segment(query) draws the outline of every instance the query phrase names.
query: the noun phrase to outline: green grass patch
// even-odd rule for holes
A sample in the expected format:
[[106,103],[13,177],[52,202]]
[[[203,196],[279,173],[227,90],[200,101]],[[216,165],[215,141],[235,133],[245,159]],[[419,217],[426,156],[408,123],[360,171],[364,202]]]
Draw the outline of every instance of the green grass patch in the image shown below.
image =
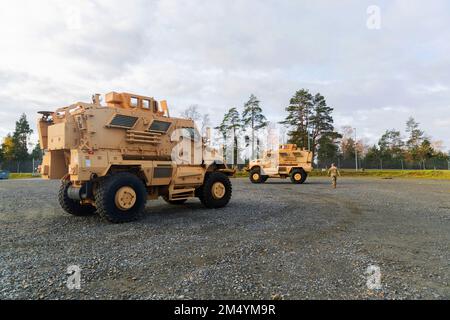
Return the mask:
[[[405,178],[428,179],[446,179],[450,180],[450,170],[376,170],[354,171],[356,170],[346,169],[344,170],[340,170],[341,176],[346,177],[371,177],[387,179],[394,178]],[[312,172],[308,175],[312,177],[328,176],[326,171],[322,171],[319,169],[316,169]],[[244,171],[237,171],[235,177],[247,177],[249,176],[248,172]]]
[[26,173],[10,173],[9,175],[9,179],[25,179],[36,178],[40,178],[41,176],[40,174]]
[[[370,170],[358,171],[352,170],[346,169],[348,170],[340,170],[342,176],[346,177],[375,177],[388,179],[391,178],[411,178],[434,179],[450,179],[450,170],[375,170]],[[320,170],[315,170],[309,175],[314,176],[327,176],[327,172],[323,172]]]
[[239,178],[244,177],[249,177],[249,172],[243,170],[241,171],[237,171],[234,176],[235,177]]

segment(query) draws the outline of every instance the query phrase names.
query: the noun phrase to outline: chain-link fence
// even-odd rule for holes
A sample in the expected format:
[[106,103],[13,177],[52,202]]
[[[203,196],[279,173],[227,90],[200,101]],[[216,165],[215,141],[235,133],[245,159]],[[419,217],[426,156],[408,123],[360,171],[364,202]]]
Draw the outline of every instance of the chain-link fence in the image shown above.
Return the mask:
[[[450,170],[450,161],[443,159],[429,159],[425,161],[407,161],[399,159],[389,160],[385,160],[381,159],[375,160],[358,159],[358,169],[367,169],[390,170]],[[319,161],[317,168],[325,168],[330,167],[331,163],[335,163],[339,168],[346,169],[356,169],[356,159],[349,159],[336,158],[323,161]]]
[[8,171],[12,173],[32,173],[37,172],[37,167],[41,164],[41,160],[34,160],[34,162],[31,158],[31,160],[19,161],[12,160],[0,162],[0,169]]

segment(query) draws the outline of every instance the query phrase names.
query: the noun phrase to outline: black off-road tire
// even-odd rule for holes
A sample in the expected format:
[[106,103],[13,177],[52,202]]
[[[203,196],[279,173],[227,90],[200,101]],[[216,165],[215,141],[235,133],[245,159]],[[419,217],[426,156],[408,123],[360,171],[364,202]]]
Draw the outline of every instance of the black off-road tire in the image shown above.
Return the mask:
[[[264,182],[263,180],[263,176],[261,174],[261,170],[258,168],[253,168],[255,169],[251,169],[250,173],[249,178],[251,182],[256,184]],[[256,175],[259,178],[255,178]]]
[[[227,205],[231,198],[232,192],[232,186],[230,180],[228,176],[221,172],[213,172],[207,174],[205,178],[203,186],[197,189],[196,193],[200,200],[203,205],[208,208],[219,208],[223,207]],[[218,199],[213,196],[212,188],[216,182],[220,182],[225,188],[224,196]]]
[[[121,172],[106,177],[100,180],[95,191],[95,201],[98,214],[103,218],[113,223],[121,223],[133,221],[139,218],[144,210],[147,198],[147,191],[145,185],[138,177],[133,174],[125,172]],[[132,188],[136,195],[136,199],[134,205],[129,209],[123,210],[118,207],[115,200],[116,194],[122,187],[127,187]]]
[[88,204],[83,206],[79,201],[69,198],[67,193],[68,189],[71,185],[71,181],[63,180],[61,183],[60,188],[58,194],[58,200],[60,205],[64,211],[72,215],[77,216],[88,216],[93,214],[96,212],[96,208],[93,206]]
[[[302,184],[306,181],[307,177],[307,173],[302,169],[301,168],[299,169],[293,169],[290,175],[290,179],[292,183],[297,184]],[[300,179],[297,179],[298,175],[299,173],[300,175]]]
[[174,205],[180,205],[184,204],[187,200],[188,199],[174,200],[169,200],[167,196],[163,196],[162,198],[168,203]]

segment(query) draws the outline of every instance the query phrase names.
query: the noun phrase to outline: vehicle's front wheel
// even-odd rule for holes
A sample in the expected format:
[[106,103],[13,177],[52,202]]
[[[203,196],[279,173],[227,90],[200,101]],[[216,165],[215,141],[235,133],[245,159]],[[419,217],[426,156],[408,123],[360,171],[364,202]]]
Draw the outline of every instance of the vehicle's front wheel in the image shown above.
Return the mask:
[[72,215],[77,216],[86,216],[94,214],[97,209],[93,206],[88,204],[83,206],[80,201],[74,200],[68,197],[68,190],[71,185],[70,181],[65,180],[61,182],[60,188],[58,194],[58,199],[59,203],[63,210]]
[[147,197],[147,192],[144,183],[136,176],[130,173],[123,172],[111,175],[100,180],[95,191],[95,200],[98,212],[100,216],[109,221],[115,223],[121,223],[136,220],[140,216],[144,209]]
[[251,170],[250,173],[249,177],[251,182],[257,184],[257,183],[261,183],[265,181],[265,180],[263,181],[264,177],[263,179],[264,176],[261,175],[261,170],[259,168],[255,168]]
[[307,177],[307,174],[303,169],[299,168],[301,169],[293,169],[290,175],[291,182],[295,184],[303,184],[305,181]]
[[203,186],[197,190],[198,197],[204,206],[208,208],[218,208],[223,207],[227,205],[231,197],[232,192],[232,188],[231,183],[228,177],[224,173],[220,172],[213,172],[208,174],[205,178]]

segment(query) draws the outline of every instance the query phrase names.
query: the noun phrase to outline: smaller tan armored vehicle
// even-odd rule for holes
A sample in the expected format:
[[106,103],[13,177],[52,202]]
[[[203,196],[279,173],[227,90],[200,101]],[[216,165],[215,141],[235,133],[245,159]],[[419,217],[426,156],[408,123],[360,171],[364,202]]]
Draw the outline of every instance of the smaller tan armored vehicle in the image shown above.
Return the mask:
[[247,171],[250,171],[250,181],[253,183],[264,183],[269,178],[285,178],[290,177],[292,183],[299,184],[304,183],[309,172],[313,171],[312,162],[312,152],[299,149],[295,144],[287,144],[283,145],[280,145],[278,150],[271,150],[264,152],[263,158],[250,161]]
[[112,92],[106,95],[106,105],[100,105],[100,95],[94,95],[92,103],[80,102],[48,112],[42,112],[38,122],[39,137],[41,146],[45,153],[40,171],[44,178],[61,180],[58,199],[61,206],[68,214],[83,216],[95,213],[114,223],[125,222],[137,219],[144,209],[146,201],[161,197],[170,204],[179,205],[196,196],[206,208],[217,208],[225,206],[230,200],[232,191],[229,177],[235,171],[228,169],[214,149],[209,148],[204,138],[200,136],[192,120],[170,117],[166,101],[157,102],[154,98],[133,94]]

